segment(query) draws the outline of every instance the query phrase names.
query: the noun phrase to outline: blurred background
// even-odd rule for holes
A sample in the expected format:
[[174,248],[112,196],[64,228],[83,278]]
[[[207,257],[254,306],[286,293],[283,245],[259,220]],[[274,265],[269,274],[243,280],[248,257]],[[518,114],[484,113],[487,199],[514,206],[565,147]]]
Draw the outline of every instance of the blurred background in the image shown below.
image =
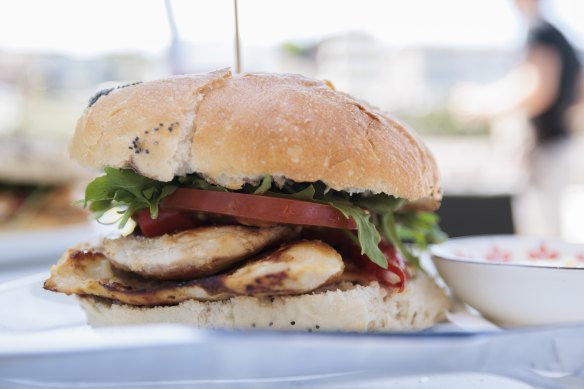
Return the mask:
[[[415,128],[434,151],[443,175],[445,199],[441,212],[443,228],[452,236],[491,233],[514,233],[559,236],[572,241],[584,242],[584,105],[579,90],[580,76],[563,81],[562,58],[551,48],[539,57],[533,33],[536,18],[519,3],[534,3],[541,14],[564,34],[581,62],[584,58],[584,2],[579,0],[518,1],[508,0],[384,0],[337,1],[329,0],[239,0],[239,17],[242,71],[292,72],[330,80],[338,88],[373,103]],[[174,74],[205,72],[235,66],[234,0],[102,0],[98,2],[71,0],[0,2],[0,134],[25,134],[39,139],[52,138],[64,146],[90,96],[98,90],[118,84],[156,79]],[[543,142],[533,133],[534,117],[545,111],[558,95],[571,94],[561,108],[570,133],[561,133],[561,141]],[[549,94],[534,106],[528,101],[535,84]],[[561,169],[534,168],[537,163],[551,166],[561,159]],[[540,186],[533,176],[557,179]],[[550,83],[541,69],[551,69]],[[542,151],[552,144],[554,152]],[[545,154],[544,162],[533,159]],[[552,44],[543,40],[548,50]]]

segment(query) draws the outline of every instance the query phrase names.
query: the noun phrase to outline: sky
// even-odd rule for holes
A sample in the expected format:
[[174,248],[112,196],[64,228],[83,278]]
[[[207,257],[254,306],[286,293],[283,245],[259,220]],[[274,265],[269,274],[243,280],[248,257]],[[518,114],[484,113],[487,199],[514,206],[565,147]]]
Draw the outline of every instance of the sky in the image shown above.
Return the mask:
[[[454,48],[511,48],[521,44],[524,30],[510,0],[254,0],[239,0],[240,33],[243,45],[258,46],[278,45],[284,42],[308,42],[346,31],[365,31],[391,46],[399,47],[424,46]],[[14,1],[0,0],[0,50],[57,52],[77,56],[97,56],[105,53],[135,51],[156,54],[167,48],[171,36],[163,0],[51,0],[24,0]],[[198,44],[224,44],[233,42],[233,0],[171,0],[181,40]],[[584,48],[584,0],[548,0],[544,2],[552,21],[561,27],[577,46]]]

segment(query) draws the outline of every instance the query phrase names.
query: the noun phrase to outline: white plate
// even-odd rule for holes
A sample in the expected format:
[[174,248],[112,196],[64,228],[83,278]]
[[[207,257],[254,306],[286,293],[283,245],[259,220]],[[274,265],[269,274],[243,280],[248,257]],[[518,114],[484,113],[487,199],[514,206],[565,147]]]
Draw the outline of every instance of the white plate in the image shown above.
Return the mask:
[[43,260],[52,260],[56,261],[67,249],[81,242],[89,240],[99,235],[102,230],[98,224],[88,222],[62,226],[57,226],[50,228],[36,229],[17,231],[0,231],[0,264],[10,264],[26,262],[33,262]]
[[491,387],[521,389],[555,383],[567,379],[578,379],[584,354],[584,327],[547,329],[539,331],[491,332],[466,332],[449,325],[430,332],[381,334],[286,333],[253,331],[210,331],[181,326],[151,326],[92,329],[85,324],[84,315],[74,298],[42,290],[42,282],[48,274],[41,274],[0,286],[0,387],[21,388],[48,387],[104,388],[131,387],[183,388],[190,387],[285,388],[294,387],[349,388],[357,386],[375,388],[487,388]]
[[570,244],[555,240],[528,237],[508,236],[486,236],[482,237],[455,238],[431,248],[434,263],[443,279],[457,297],[480,312],[491,321],[504,326],[547,325],[553,324],[584,323],[584,304],[582,298],[584,294],[584,245]]

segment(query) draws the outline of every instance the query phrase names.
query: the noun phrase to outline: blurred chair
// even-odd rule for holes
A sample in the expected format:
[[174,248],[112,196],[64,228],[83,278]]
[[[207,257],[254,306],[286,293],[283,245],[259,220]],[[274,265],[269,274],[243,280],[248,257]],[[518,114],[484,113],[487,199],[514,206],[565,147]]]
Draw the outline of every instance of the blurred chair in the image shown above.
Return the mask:
[[505,195],[487,196],[467,195],[446,195],[438,212],[441,219],[440,227],[451,237],[478,235],[505,234],[513,234],[515,231],[511,208],[511,195]]

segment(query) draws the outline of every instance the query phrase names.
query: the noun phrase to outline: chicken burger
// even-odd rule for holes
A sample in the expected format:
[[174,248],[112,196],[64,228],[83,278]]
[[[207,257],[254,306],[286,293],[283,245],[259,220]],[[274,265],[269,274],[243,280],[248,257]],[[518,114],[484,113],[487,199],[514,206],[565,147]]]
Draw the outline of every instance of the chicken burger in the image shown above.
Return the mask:
[[289,74],[250,73],[235,75],[225,69],[208,74],[180,76],[105,90],[94,96],[79,122],[70,146],[71,156],[86,166],[105,169],[105,174],[87,185],[84,202],[97,217],[116,208],[122,225],[137,224],[130,235],[104,239],[100,244],[83,244],[68,251],[53,268],[44,288],[78,296],[93,326],[169,322],[216,328],[263,328],[311,331],[382,331],[425,328],[442,319],[449,304],[443,292],[424,272],[404,241],[423,246],[442,237],[434,211],[442,198],[437,168],[431,153],[409,129],[378,110],[337,90],[329,83]]

